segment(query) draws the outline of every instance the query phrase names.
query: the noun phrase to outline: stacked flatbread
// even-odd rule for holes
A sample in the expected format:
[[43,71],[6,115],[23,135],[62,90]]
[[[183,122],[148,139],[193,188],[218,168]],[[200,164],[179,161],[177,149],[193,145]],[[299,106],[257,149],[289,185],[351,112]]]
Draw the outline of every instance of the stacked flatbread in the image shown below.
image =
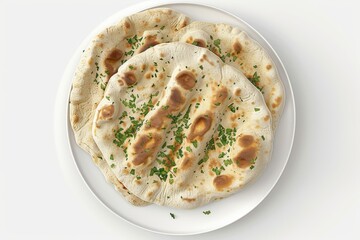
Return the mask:
[[125,18],[97,35],[84,52],[74,77],[70,100],[70,119],[77,143],[88,153],[110,183],[132,204],[139,206],[151,203],[180,208],[193,208],[227,196],[241,189],[262,172],[270,158],[272,149],[273,134],[283,109],[284,89],[273,62],[264,49],[244,32],[228,25],[197,22],[190,23],[189,17],[169,9],[150,9]]

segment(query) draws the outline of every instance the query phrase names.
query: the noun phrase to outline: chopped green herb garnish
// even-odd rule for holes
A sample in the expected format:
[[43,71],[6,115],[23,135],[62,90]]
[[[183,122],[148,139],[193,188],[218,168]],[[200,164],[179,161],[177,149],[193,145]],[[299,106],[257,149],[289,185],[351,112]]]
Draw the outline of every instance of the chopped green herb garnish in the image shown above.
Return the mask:
[[222,165],[219,169],[218,167],[212,169],[213,173],[214,171],[217,176],[220,175],[222,170],[226,170],[225,169]]
[[233,163],[234,162],[230,159],[226,159],[225,161],[224,159],[224,165],[227,166]]
[[101,86],[101,89],[105,91],[106,87],[106,84],[108,83],[103,84],[105,83],[101,83],[100,88]]
[[[218,48],[220,55],[221,53],[221,49],[220,45],[221,41],[220,39],[216,39],[215,41],[214,39],[214,45]],[[222,62],[225,62],[223,58],[225,58],[225,55],[224,55],[220,58],[224,61]]]
[[203,70],[203,66],[201,65],[198,67],[202,70]]
[[229,108],[231,112],[235,113],[236,109],[233,104],[232,102],[228,107]]
[[113,154],[110,155],[110,160],[114,160]]
[[208,215],[212,212],[209,210],[206,211],[203,211],[203,214]]
[[223,158],[226,154],[227,153],[223,152],[219,154],[218,158]]
[[263,141],[265,141],[265,137],[262,135],[261,137]]
[[203,158],[199,160],[198,165],[202,165],[201,164],[206,162],[209,158],[210,157],[206,154]]
[[111,164],[110,166],[111,168],[115,168],[116,165],[115,164]]
[[249,80],[255,87],[263,93],[265,93],[261,90],[263,90],[263,87],[260,88],[258,85],[258,84],[260,81],[260,77],[257,73],[256,71],[251,78]]
[[170,215],[174,220],[175,218],[175,217],[174,213],[170,213]]
[[180,157],[183,157],[183,151],[181,147],[178,151]]
[[255,113],[256,112],[260,111],[260,108],[254,108]]
[[169,145],[166,147],[174,152],[175,150],[175,146],[173,145]]
[[166,181],[168,174],[168,172],[163,168],[157,169],[157,167],[152,167],[154,168],[151,168],[150,172],[150,176],[153,176],[154,174],[158,176],[161,179],[159,180]]
[[186,149],[188,152],[192,152],[192,150],[190,146],[187,146]]
[[195,141],[192,141],[192,143],[196,149],[198,147],[198,143],[197,140],[193,140]]
[[131,169],[130,173],[131,175],[135,175],[135,169]]
[[255,157],[255,158],[250,161],[250,163],[253,165],[250,166],[250,170],[251,170],[256,167],[254,165],[257,159],[257,157]]

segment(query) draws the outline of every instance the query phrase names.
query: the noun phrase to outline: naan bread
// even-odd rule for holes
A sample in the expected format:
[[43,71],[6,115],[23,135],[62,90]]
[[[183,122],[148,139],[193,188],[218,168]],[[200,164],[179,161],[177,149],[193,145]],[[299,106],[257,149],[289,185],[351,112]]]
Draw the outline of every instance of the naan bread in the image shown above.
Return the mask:
[[115,188],[121,192],[129,202],[135,205],[143,205],[146,203],[129,193],[116,178],[103,158],[91,135],[91,127],[95,109],[102,97],[109,78],[116,73],[119,66],[133,56],[159,43],[171,41],[175,32],[179,30],[188,24],[189,20],[185,15],[176,12],[170,9],[159,8],[149,10],[132,15],[123,19],[116,24],[107,28],[96,36],[84,52],[76,71],[73,82],[73,86],[70,97],[70,119],[77,144],[91,155],[95,163],[100,169],[108,181],[115,185]]
[[244,31],[226,24],[217,24],[202,22],[193,22],[186,27],[180,30],[175,37],[174,41],[178,41],[190,43],[198,46],[207,48],[216,54],[226,63],[242,71],[247,78],[263,93],[267,106],[271,112],[273,123],[273,129],[275,130],[280,118],[284,105],[285,94],[282,82],[276,68],[275,64],[262,46],[248,36]]
[[145,201],[177,208],[193,208],[227,196],[241,189],[258,175],[266,165],[271,154],[273,137],[270,113],[260,92],[246,78],[239,70],[224,63],[214,54],[208,50],[184,43],[169,43],[156,46],[132,58],[119,68],[118,72],[110,79],[103,98],[96,109],[93,124],[93,138],[118,179],[134,194]]

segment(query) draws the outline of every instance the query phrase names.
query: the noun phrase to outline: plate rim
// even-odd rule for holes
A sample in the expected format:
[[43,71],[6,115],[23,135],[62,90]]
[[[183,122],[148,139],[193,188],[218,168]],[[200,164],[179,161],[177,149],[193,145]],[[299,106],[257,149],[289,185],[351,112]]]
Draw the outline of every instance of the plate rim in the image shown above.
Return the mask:
[[[158,0],[156,3],[149,1],[131,5],[112,14],[103,20],[86,36],[70,59],[61,78],[60,85],[64,85],[63,87],[59,87],[56,99],[56,106],[64,104],[63,99],[60,100],[60,96],[63,95],[62,90],[67,89],[66,99],[67,99],[65,119],[66,136],[67,148],[71,155],[72,161],[76,168],[76,170],[85,185],[94,197],[109,211],[116,216],[128,223],[139,228],[155,233],[167,235],[181,236],[190,235],[195,235],[214,231],[234,223],[244,217],[251,212],[268,196],[280,179],[289,160],[292,151],[296,130],[296,104],[294,94],[289,76],[285,67],[281,59],[270,43],[255,29],[251,25],[241,18],[234,14],[226,10],[209,4],[195,3],[189,1],[173,0]],[[69,120],[69,102],[72,84],[65,81],[67,73],[77,58],[77,52],[81,51],[83,45],[86,45],[94,34],[106,24],[113,19],[117,19],[117,15],[128,12],[138,12],[153,8],[169,5],[180,5],[185,4],[194,6],[210,8],[211,9],[222,12],[232,17],[241,22],[249,28],[261,38],[267,45],[277,59],[286,77],[290,92],[284,92],[287,96],[289,93],[293,106],[292,114],[293,116],[293,122],[290,146],[284,163],[276,179],[268,190],[248,212],[237,218],[211,229],[196,231],[191,231],[184,233],[178,233],[155,230],[135,223],[125,217],[118,214],[114,210],[98,197],[94,190],[85,179],[75,158],[72,148],[68,133],[67,133],[71,128]],[[56,149],[58,153],[60,152],[58,135],[63,135],[56,130],[58,125],[63,123],[59,123],[59,116],[63,114],[58,114],[55,106],[55,120],[54,122],[56,143]]]

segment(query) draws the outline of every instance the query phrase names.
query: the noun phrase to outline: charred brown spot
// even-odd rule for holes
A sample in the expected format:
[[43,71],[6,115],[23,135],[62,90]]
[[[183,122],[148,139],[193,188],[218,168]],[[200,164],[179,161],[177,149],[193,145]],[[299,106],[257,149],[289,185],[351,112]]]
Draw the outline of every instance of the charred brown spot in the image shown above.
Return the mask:
[[272,108],[276,108],[277,107],[281,104],[282,98],[281,96],[280,96],[276,98],[274,103],[272,104]]
[[131,86],[135,84],[136,82],[136,78],[133,72],[126,72],[126,74],[125,72],[121,78],[127,85],[127,86]]
[[74,124],[79,122],[79,116],[75,114],[73,117],[73,122]]
[[239,140],[239,145],[242,147],[247,147],[254,143],[254,137],[251,135],[244,135],[240,137]]
[[148,124],[146,126],[147,129],[153,128],[160,129],[164,127],[166,123],[168,113],[169,114],[170,114],[170,110],[168,109],[160,108],[150,119]]
[[188,25],[188,18],[187,18],[183,20],[180,24],[178,29],[176,30],[183,28]]
[[92,57],[88,60],[88,64],[91,65],[95,62],[94,61]]
[[193,162],[193,158],[189,157],[191,156],[186,155],[181,165],[181,169],[184,170],[188,169],[192,166],[194,161]]
[[205,48],[206,46],[206,44],[204,40],[200,39],[196,39],[194,40],[193,40],[192,44],[197,46]]
[[123,54],[121,50],[117,49],[115,49],[111,51],[109,55],[108,55],[106,59],[111,60],[120,60],[120,58],[121,58]]
[[156,45],[160,43],[157,41],[156,40],[156,36],[147,36],[144,45],[142,45],[139,49],[139,53],[140,53],[146,50],[151,47],[155,46]]
[[173,88],[171,91],[170,98],[169,96],[168,104],[171,110],[179,109],[180,108],[182,104],[184,104],[186,99],[185,98],[182,94],[180,90],[177,88]]
[[189,71],[183,71],[178,74],[177,74],[176,78],[176,82],[183,88],[187,90],[188,90],[192,89],[195,85],[195,84],[196,79],[193,73]]
[[160,19],[159,18],[155,18],[155,22],[159,23],[160,21]]
[[267,114],[264,118],[264,121],[268,121],[270,118],[269,114],[268,116]]
[[257,148],[255,146],[251,146],[242,150],[234,159],[238,167],[242,168],[246,168],[250,166],[256,157],[257,152]]
[[214,66],[214,63],[213,62],[209,60],[208,56],[205,54],[204,54],[200,60],[200,61],[204,60],[210,64],[210,65]]
[[150,118],[149,122],[146,126],[147,129],[152,128],[160,129],[164,127],[170,119],[167,116],[173,112],[179,110],[186,100],[178,88],[172,88],[170,96],[168,102],[167,100],[168,108],[164,108],[162,107]]
[[181,199],[190,203],[191,202],[193,202],[197,200],[194,198],[183,198]]
[[222,87],[219,91],[217,91],[215,96],[214,97],[213,101],[215,104],[222,103],[227,99],[228,95],[228,91],[226,87]]
[[134,158],[132,162],[135,166],[148,163],[147,162],[148,158],[152,156],[156,151],[162,139],[160,135],[156,134],[152,134],[151,136],[145,135],[140,136],[138,140],[134,145]]
[[121,79],[119,79],[118,82],[120,86],[124,86],[125,84],[123,80]]
[[125,21],[125,28],[129,29],[130,27],[131,26],[129,22]]
[[151,73],[149,72],[145,74],[145,78],[148,79],[152,78],[151,77]]
[[213,185],[215,186],[216,190],[221,191],[226,188],[227,188],[232,184],[233,178],[232,176],[224,175],[218,175],[220,176],[216,176],[213,181]]
[[248,80],[252,79],[253,75],[249,73],[245,73],[246,78],[250,79]]
[[212,123],[212,118],[208,115],[199,115],[194,121],[191,127],[190,133],[188,137],[189,140],[191,141],[198,137],[202,137],[210,128]]
[[211,49],[210,50],[219,57],[221,57],[220,53],[219,53],[217,48],[215,47],[214,47]]
[[242,48],[241,44],[237,41],[235,43],[234,41],[233,48],[234,50],[237,54],[241,52],[240,51],[242,50]]
[[119,61],[122,57],[123,56],[123,52],[121,50],[117,49],[113,49],[109,54],[104,61],[105,68],[108,75],[108,79],[117,72],[117,68],[120,66],[120,62]]
[[270,70],[272,67],[269,63],[266,67],[267,70]]
[[103,120],[105,119],[106,120],[111,118],[114,113],[114,106],[112,105],[110,105],[105,107],[100,110],[99,118]]
[[241,88],[240,90],[239,88],[235,90],[235,94],[236,96],[240,96],[241,92]]
[[150,198],[153,196],[153,192],[151,191],[147,193],[147,197]]
[[116,177],[115,179],[118,185],[117,187],[121,188],[125,190],[127,190],[127,189]]

